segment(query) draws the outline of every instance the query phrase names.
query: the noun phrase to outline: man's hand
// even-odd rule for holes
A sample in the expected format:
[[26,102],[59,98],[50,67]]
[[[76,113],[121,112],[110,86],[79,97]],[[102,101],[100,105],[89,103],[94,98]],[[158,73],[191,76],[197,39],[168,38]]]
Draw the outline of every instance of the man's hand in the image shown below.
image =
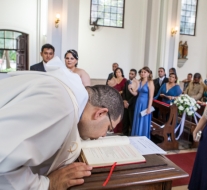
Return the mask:
[[124,108],[126,108],[126,110],[129,106],[129,104],[126,100],[122,101],[124,102]]
[[91,174],[92,167],[80,162],[75,162],[77,163],[73,163],[65,167],[54,171],[50,174],[49,173],[48,177],[50,180],[50,185],[49,190],[67,190],[67,188],[84,183],[84,179],[81,179],[86,176],[90,176]]

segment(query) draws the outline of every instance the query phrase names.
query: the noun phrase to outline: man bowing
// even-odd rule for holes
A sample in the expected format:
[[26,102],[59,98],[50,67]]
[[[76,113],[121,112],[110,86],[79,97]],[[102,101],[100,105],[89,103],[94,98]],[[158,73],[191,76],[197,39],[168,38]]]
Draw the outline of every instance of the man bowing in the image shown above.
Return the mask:
[[[80,137],[83,139],[95,139],[102,136],[105,136],[107,131],[111,131],[119,122],[122,118],[123,114],[123,108],[122,99],[118,92],[109,86],[100,85],[84,88],[80,78],[77,74],[70,72],[56,56],[44,66],[47,72],[26,71],[10,73],[11,77],[0,80],[0,178],[0,189],[13,190],[49,190],[65,190],[72,186],[84,183],[83,177],[90,176],[92,167],[88,166],[83,163],[72,163],[78,158],[81,148]],[[109,118],[109,112],[111,117]]]

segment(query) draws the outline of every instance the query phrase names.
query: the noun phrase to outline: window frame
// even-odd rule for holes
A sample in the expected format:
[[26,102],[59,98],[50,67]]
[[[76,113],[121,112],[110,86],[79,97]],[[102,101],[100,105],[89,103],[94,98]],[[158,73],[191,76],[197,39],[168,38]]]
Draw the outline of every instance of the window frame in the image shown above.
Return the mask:
[[[115,26],[111,26],[101,25],[97,24],[98,26],[105,27],[115,28],[124,29],[124,26],[125,22],[124,24],[125,16],[125,0],[123,0],[123,14],[122,23],[122,27]],[[93,26],[92,21],[91,12],[92,14],[92,0],[90,0],[90,21],[89,22],[91,26]]]
[[4,33],[4,38],[1,38],[0,36],[0,39],[3,39],[4,41],[4,48],[1,48],[0,46],[0,50],[4,50],[11,51],[9,50],[13,51],[17,51],[18,49],[13,47],[13,49],[7,48],[5,48],[5,41],[6,39],[15,40],[15,38],[6,38],[6,36],[5,32],[10,32],[24,34],[22,32],[13,30],[1,29],[0,28],[0,32],[3,31]]
[[[196,0],[196,4],[195,17],[194,31],[194,33],[193,34],[189,34],[181,33],[182,32],[180,31],[180,35],[192,36],[196,36],[196,28],[197,20],[197,16],[198,12],[197,14],[198,10],[198,4],[199,0]],[[182,0],[181,1],[181,13],[182,11]],[[181,30],[181,18],[180,20],[180,30]],[[180,19],[182,16],[181,14]]]

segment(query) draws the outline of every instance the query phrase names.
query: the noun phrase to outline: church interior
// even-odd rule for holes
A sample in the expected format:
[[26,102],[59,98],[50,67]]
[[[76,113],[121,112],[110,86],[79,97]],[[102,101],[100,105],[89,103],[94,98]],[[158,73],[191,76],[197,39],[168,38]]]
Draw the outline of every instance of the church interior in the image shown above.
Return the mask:
[[[131,68],[138,71],[144,67],[150,68],[154,80],[158,77],[158,72],[159,68],[164,68],[167,77],[170,76],[169,69],[175,67],[177,76],[177,83],[183,91],[184,81],[189,73],[199,73],[204,83],[207,78],[207,42],[206,33],[207,29],[206,14],[207,0],[117,0],[117,2],[123,5],[122,19],[121,24],[108,26],[102,23],[103,20],[99,14],[94,20],[92,12],[95,8],[91,5],[103,1],[97,0],[6,0],[0,0],[1,9],[0,16],[0,79],[6,78],[6,72],[20,70],[30,70],[31,66],[42,61],[41,53],[41,47],[45,44],[51,44],[55,49],[54,55],[60,58],[61,62],[65,62],[65,53],[72,48],[78,52],[78,68],[84,69],[90,77],[91,81],[91,85],[102,84],[106,84],[108,74],[112,72],[112,64],[117,63],[122,70],[126,79],[130,79],[128,76]],[[183,137],[175,147],[168,148],[164,147],[168,154],[193,153],[197,151],[198,144],[193,144],[192,135],[192,125],[195,129],[194,119],[190,118],[185,127]],[[172,187],[173,190],[183,190],[188,189],[188,184],[182,184]],[[189,14],[192,8],[194,16],[190,21],[185,14]],[[175,116],[174,121],[180,124],[182,117]],[[158,105],[157,109],[163,109],[166,113],[165,105]],[[6,40],[12,40],[11,44],[6,47]],[[187,28],[183,28],[183,23],[189,21]],[[205,108],[203,104],[200,113],[202,115]],[[18,38],[13,37],[18,34],[22,36]],[[10,32],[13,36],[12,38],[8,37]],[[170,113],[175,113],[170,107]],[[166,115],[166,119],[172,116]],[[187,142],[191,137],[191,143]],[[184,4],[187,11],[184,11]],[[151,125],[156,128],[156,124]]]

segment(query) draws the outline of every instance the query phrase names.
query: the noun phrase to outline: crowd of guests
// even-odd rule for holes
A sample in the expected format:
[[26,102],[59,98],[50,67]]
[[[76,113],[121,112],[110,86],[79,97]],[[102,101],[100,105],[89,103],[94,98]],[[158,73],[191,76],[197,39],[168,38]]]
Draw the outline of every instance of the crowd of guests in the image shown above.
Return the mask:
[[[165,68],[161,67],[158,70],[158,78],[153,79],[152,72],[149,67],[144,67],[138,71],[139,76],[137,77],[137,69],[131,69],[129,73],[129,81],[124,75],[123,69],[119,67],[119,63],[113,63],[112,68],[113,72],[109,74],[106,83],[108,85],[119,91],[119,92],[123,99],[124,108],[124,116],[122,120],[116,127],[114,130],[114,133],[123,133],[124,135],[141,136],[145,136],[150,138],[151,114],[151,107],[154,98],[165,103],[169,104],[175,99],[183,93],[188,95],[193,98],[197,101],[207,101],[207,85],[203,81],[200,73],[195,73],[194,75],[191,73],[188,74],[186,79],[182,80],[183,84],[183,88],[182,91],[178,84],[178,80],[176,70],[175,68],[169,68],[169,77],[166,76]],[[79,75],[81,79],[84,86],[91,86],[90,77],[86,71],[77,67],[79,58],[76,50],[71,49],[66,52],[64,57],[65,59],[65,65],[70,71],[75,73]],[[31,66],[30,70],[47,72],[45,68],[48,61],[49,61],[54,57],[55,49],[51,44],[46,44],[42,46],[40,55],[41,55],[43,60],[41,62]],[[143,116],[142,117],[140,113],[145,110],[147,115]],[[158,114],[156,109],[154,115]]]
[[[207,101],[207,87],[203,81],[200,73],[195,73],[194,75],[191,73],[188,74],[186,79],[182,80],[183,86],[183,90],[178,83],[178,79],[177,74],[175,68],[169,68],[169,77],[166,76],[165,68],[161,67],[158,70],[158,78],[152,79],[152,71],[148,67],[144,67],[138,71],[139,76],[136,80],[137,71],[135,69],[131,69],[129,73],[129,81],[124,76],[123,70],[119,66],[117,62],[112,65],[113,73],[109,74],[107,81],[107,85],[117,89],[122,96],[125,110],[123,119],[118,125],[114,132],[117,133],[123,133],[124,135],[139,136],[145,136],[150,138],[151,114],[151,108],[153,99],[156,99],[165,103],[169,104],[175,100],[179,96],[183,93],[188,95],[193,98],[197,101]],[[143,117],[140,113],[146,109],[146,115]],[[154,115],[156,118],[156,110],[155,109]]]

